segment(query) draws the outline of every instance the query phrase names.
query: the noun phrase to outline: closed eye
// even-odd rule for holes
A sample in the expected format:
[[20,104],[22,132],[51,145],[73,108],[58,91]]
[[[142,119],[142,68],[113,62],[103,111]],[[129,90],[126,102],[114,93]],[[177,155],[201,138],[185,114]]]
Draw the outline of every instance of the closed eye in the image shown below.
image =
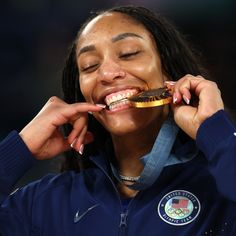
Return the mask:
[[88,66],[81,69],[82,72],[92,72],[97,68],[98,64],[94,64],[89,66]]
[[136,55],[140,53],[140,51],[133,51],[135,52],[124,53],[119,56],[121,59],[127,59],[131,58]]

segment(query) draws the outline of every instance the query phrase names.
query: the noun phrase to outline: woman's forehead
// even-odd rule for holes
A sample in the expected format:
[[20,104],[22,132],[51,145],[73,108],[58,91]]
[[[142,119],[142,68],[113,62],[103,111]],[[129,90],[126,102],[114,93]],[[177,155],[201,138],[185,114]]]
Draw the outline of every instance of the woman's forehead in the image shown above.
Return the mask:
[[112,13],[105,13],[98,16],[93,19],[89,22],[81,33],[77,41],[77,46],[78,46],[87,42],[90,40],[97,39],[97,37],[103,37],[103,35],[106,37],[113,37],[121,33],[130,32],[139,32],[142,34],[148,33],[144,26],[133,19],[129,16],[125,14],[114,12],[110,12]]

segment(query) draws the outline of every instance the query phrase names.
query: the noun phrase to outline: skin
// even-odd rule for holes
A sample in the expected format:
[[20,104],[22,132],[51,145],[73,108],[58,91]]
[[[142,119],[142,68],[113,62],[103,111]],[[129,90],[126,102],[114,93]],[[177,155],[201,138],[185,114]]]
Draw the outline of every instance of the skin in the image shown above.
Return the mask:
[[[83,152],[83,145],[92,141],[93,137],[87,130],[87,113],[91,110],[96,118],[111,134],[115,150],[115,155],[118,160],[120,172],[125,175],[135,176],[139,175],[143,167],[139,161],[139,157],[150,151],[156,136],[169,111],[168,106],[144,109],[126,108],[111,112],[95,104],[104,103],[103,99],[105,95],[128,88],[137,88],[141,90],[146,90],[152,88],[162,87],[164,83],[173,88],[173,104],[171,105],[176,123],[181,129],[191,137],[195,139],[199,126],[217,111],[224,108],[222,99],[218,88],[216,84],[199,76],[186,75],[175,83],[168,82],[162,70],[160,59],[154,42],[150,34],[144,27],[125,15],[118,13],[111,13],[101,15],[92,20],[83,31],[77,42],[77,62],[80,73],[80,83],[82,92],[87,102],[83,103],[68,104],[56,97],[50,98],[38,115],[20,132],[22,138],[35,157],[40,160],[50,158],[72,147],[78,151]],[[59,127],[67,122],[73,124],[73,129],[66,139],[60,132]],[[130,197],[137,193],[123,186],[117,186],[121,194]],[[193,93],[199,100],[198,104],[193,106],[182,102],[190,103]],[[128,35],[123,33],[131,33],[136,35]]]
[[[77,43],[77,62],[80,73],[80,88],[87,102],[94,103],[103,102],[104,95],[109,94],[129,88],[135,88],[141,90],[163,87],[166,78],[162,70],[160,59],[154,42],[150,34],[142,25],[138,24],[130,18],[117,13],[106,14],[96,18],[89,23],[82,33]],[[168,113],[168,106],[162,107],[143,109],[125,108],[112,112],[105,109],[93,114],[96,118],[111,134],[115,150],[116,158],[119,160],[120,168],[123,174],[137,176],[144,167],[138,159],[143,155],[149,152],[155,140],[156,135]]]
[[[204,121],[218,111],[224,109],[224,106],[220,91],[216,83],[205,79],[201,76],[186,75],[178,81],[174,86],[173,103],[172,107],[175,121],[180,128],[192,138],[196,140],[196,135],[199,127]],[[197,105],[193,106],[188,105],[184,105],[181,103],[183,99],[186,103],[190,103],[192,96],[193,93],[199,100]]]
[[[92,141],[91,135],[88,133],[86,133],[87,129],[87,114],[89,110],[94,112],[102,110],[103,108],[99,106],[91,104],[86,103],[82,103],[68,104],[55,96],[51,97],[42,109],[38,114],[20,133],[20,135],[27,146],[36,159],[41,160],[48,159],[54,157],[54,156],[71,148],[71,145],[75,140],[82,143],[88,143]],[[65,138],[60,131],[59,127],[66,123],[70,123],[73,125],[73,129],[69,136]]]

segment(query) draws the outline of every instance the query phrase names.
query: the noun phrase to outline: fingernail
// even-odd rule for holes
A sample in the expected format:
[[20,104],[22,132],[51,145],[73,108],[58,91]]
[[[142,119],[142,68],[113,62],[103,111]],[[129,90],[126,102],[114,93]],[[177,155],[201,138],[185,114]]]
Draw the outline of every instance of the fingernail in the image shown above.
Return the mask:
[[92,111],[88,111],[89,114],[92,115],[93,115],[93,112]]
[[103,108],[107,107],[106,106],[105,104],[96,104],[96,106]]
[[176,94],[174,92],[173,97],[173,103],[176,104],[177,100]]
[[84,144],[81,144],[80,148],[79,149],[79,154],[82,155],[84,150]]
[[183,98],[187,105],[188,104],[189,106],[190,101],[184,94],[183,97]]
[[165,81],[165,83],[171,85],[175,85],[176,82],[174,81]]
[[75,138],[71,144],[70,143],[71,148],[74,148],[75,145],[78,139],[79,138]]

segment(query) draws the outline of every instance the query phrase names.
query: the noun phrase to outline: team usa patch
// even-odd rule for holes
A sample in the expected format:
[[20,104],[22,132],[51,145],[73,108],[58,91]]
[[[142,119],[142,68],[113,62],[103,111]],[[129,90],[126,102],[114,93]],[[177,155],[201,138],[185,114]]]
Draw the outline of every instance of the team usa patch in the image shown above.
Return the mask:
[[201,206],[199,201],[195,195],[187,191],[183,190],[175,190],[171,192],[170,192],[164,196],[161,200],[158,205],[158,213],[161,219],[167,223],[172,225],[179,226],[185,225],[190,223],[196,219],[199,214]]

